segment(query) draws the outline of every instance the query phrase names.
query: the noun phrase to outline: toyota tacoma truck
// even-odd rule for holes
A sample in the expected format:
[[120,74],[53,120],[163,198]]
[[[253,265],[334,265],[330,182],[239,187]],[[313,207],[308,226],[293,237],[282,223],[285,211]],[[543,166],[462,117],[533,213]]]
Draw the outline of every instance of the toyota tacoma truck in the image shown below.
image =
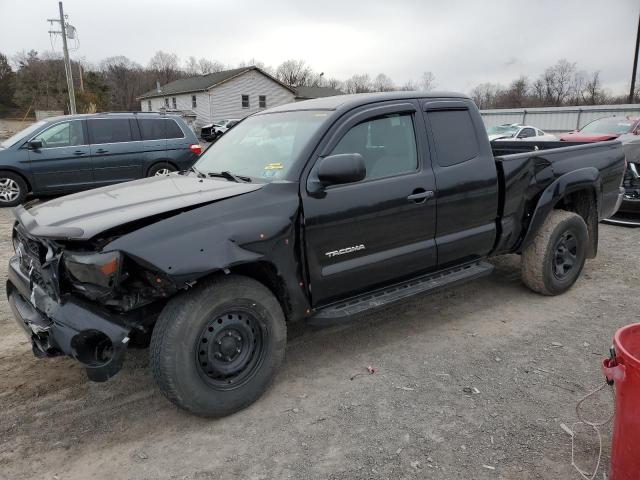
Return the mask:
[[15,255],[9,262],[7,294],[14,315],[31,340],[36,356],[68,355],[83,364],[91,380],[105,381],[119,371],[128,347],[149,345],[151,371],[162,393],[175,404],[197,415],[213,417],[232,413],[254,402],[266,389],[284,359],[288,323],[302,321],[333,325],[368,310],[487,275],[493,270],[489,258],[513,252],[522,256],[522,282],[542,295],[561,295],[577,281],[586,259],[596,256],[599,220],[611,216],[620,204],[625,158],[619,141],[521,152],[507,142],[499,142],[504,155],[494,156],[478,109],[470,99],[460,94],[404,92],[335,96],[276,107],[246,118],[209,148],[190,170],[91,190],[39,204],[16,207],[13,240]]

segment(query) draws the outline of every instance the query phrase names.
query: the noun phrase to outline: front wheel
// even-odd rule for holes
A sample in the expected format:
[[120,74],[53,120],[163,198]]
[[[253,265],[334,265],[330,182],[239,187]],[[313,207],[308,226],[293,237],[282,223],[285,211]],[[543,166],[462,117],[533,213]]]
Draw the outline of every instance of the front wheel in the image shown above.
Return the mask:
[[11,207],[21,204],[24,200],[28,192],[28,188],[26,183],[21,176],[12,172],[4,171],[0,171],[0,207]]
[[174,297],[163,310],[155,326],[151,341],[150,359],[152,371],[162,393],[175,404],[197,415],[208,417],[218,417],[230,414],[248,406],[260,397],[273,378],[284,358],[286,339],[286,325],[281,306],[270,290],[260,283],[248,277],[229,275],[209,282],[193,290]]
[[534,238],[525,248],[522,253],[522,279],[529,288],[544,295],[557,295],[565,292],[575,283],[581,272],[585,262],[588,245],[588,232],[586,224],[581,216],[575,213],[561,210],[552,210],[545,222]]

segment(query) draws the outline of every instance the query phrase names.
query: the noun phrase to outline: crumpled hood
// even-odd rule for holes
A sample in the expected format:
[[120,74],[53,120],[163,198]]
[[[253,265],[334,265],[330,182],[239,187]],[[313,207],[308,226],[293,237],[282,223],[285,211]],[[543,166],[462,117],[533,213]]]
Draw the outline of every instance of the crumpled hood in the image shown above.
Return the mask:
[[264,184],[252,183],[237,183],[217,178],[199,178],[194,175],[170,174],[172,175],[152,177],[86,191],[58,198],[31,208],[17,207],[13,212],[31,235],[51,238],[66,239],[89,239],[97,234],[114,227],[155,215],[224,199],[261,189]]

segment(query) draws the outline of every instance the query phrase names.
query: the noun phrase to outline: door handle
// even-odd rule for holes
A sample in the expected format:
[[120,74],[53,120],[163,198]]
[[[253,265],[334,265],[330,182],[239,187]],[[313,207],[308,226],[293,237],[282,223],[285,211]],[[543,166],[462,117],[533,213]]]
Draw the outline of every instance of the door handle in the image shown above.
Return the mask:
[[99,149],[95,151],[97,152],[95,153],[101,154],[108,153],[108,151],[103,149]]
[[78,156],[85,155],[86,153],[86,152],[79,150],[78,150],[74,152],[74,155]]
[[425,191],[421,189],[416,189],[414,193],[408,196],[406,200],[416,203],[424,203],[428,199],[434,197],[434,191]]

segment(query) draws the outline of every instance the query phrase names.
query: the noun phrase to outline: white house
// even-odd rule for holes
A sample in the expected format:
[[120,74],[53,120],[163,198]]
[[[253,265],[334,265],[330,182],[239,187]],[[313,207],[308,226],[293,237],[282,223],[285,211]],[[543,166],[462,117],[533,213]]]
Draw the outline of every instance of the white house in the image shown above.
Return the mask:
[[296,89],[282,83],[257,67],[252,66],[176,80],[149,92],[139,97],[142,111],[181,111],[195,116],[194,126],[198,128],[222,119],[235,118],[241,119],[260,110],[293,102],[297,100],[339,94],[343,92],[329,88],[316,88],[303,92],[298,96]]

